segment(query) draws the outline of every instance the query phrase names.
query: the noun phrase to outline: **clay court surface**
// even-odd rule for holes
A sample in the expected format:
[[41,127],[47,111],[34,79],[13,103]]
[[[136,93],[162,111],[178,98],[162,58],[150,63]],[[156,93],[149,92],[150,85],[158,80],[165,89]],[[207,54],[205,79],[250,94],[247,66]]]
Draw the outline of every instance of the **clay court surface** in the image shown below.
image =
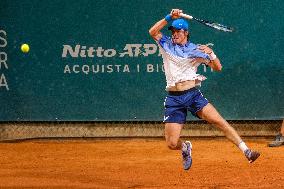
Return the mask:
[[172,151],[168,150],[163,139],[99,140],[33,140],[8,143],[0,143],[0,188],[95,188],[195,188],[207,188],[211,189],[228,188],[284,188],[284,147],[274,148],[265,147],[270,139],[255,139],[246,140],[248,145],[261,152],[261,157],[255,162],[250,165],[240,151],[232,144],[225,139],[196,139],[191,140],[193,144],[193,166],[188,172],[182,169],[180,153],[177,151]]

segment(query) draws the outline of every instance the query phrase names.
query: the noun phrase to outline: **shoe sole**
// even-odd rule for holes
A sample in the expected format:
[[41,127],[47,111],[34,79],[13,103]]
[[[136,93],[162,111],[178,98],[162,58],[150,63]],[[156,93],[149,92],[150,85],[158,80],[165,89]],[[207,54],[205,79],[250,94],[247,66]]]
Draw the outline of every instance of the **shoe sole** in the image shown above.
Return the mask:
[[260,153],[258,153],[258,154],[254,160],[250,160],[249,163],[253,163],[256,159],[257,160],[260,155]]

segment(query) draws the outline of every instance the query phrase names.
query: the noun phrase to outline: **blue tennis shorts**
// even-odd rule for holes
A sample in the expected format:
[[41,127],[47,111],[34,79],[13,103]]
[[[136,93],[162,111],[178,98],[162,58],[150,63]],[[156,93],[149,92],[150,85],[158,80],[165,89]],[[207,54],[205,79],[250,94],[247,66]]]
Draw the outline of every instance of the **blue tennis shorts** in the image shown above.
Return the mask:
[[199,118],[197,114],[198,110],[199,111],[208,104],[208,100],[204,97],[203,96],[200,90],[196,88],[192,88],[185,91],[169,91],[168,94],[165,99],[164,105],[165,109],[164,122],[167,123],[177,123],[184,124],[186,121],[187,111],[190,111],[192,115],[193,115]]

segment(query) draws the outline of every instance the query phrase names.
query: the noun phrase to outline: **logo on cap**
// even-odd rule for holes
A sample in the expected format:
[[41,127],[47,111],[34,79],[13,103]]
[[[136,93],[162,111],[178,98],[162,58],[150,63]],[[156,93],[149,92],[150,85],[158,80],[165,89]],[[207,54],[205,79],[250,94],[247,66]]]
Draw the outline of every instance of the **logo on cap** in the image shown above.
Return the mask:
[[167,28],[170,30],[172,30],[174,28],[178,30],[184,29],[182,30],[188,30],[188,24],[186,20],[179,18],[181,19],[177,19],[173,21],[170,27]]

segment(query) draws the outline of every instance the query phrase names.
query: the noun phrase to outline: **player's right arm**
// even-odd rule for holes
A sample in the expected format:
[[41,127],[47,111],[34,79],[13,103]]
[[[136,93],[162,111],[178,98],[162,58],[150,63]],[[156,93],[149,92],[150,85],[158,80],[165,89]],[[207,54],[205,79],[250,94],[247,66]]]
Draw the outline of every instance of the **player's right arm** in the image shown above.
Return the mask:
[[162,29],[167,25],[169,20],[176,19],[180,17],[180,13],[182,13],[182,10],[176,9],[172,9],[171,13],[165,17],[165,18],[161,20],[156,23],[150,28],[149,33],[152,37],[154,40],[158,41],[162,38],[163,34],[161,32]]
[[159,21],[150,28],[149,33],[152,37],[154,40],[159,41],[162,37],[162,35],[161,30],[166,26],[168,22],[164,19],[163,19]]

